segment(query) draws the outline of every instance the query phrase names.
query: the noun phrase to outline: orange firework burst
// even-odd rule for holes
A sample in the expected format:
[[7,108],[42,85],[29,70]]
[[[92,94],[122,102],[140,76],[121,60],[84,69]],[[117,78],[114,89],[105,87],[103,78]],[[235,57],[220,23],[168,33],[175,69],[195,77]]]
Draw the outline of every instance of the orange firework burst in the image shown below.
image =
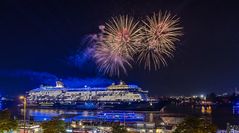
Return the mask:
[[102,70],[105,74],[109,74],[111,76],[116,75],[120,76],[119,75],[122,70],[125,74],[127,73],[126,66],[130,66],[131,68],[131,65],[129,61],[131,60],[133,55],[137,52],[137,47],[139,44],[142,38],[142,32],[140,32],[141,28],[142,27],[138,27],[138,22],[134,22],[133,18],[132,17],[124,16],[118,16],[120,17],[113,18],[104,26],[99,27],[102,33],[100,33],[96,43],[98,44],[95,48],[95,54],[94,56],[96,60],[96,62],[101,72]]
[[125,54],[132,55],[138,51],[136,51],[137,46],[140,42],[142,38],[141,29],[142,28],[138,26],[138,22],[135,22],[133,18],[126,15],[127,16],[121,16],[113,18],[108,22],[103,30],[103,41],[108,44],[112,46],[112,48]]
[[167,12],[164,14],[160,12],[157,14],[155,14],[151,17],[147,17],[146,21],[143,21],[144,25],[143,32],[144,39],[143,40],[143,45],[140,45],[139,51],[139,55],[138,60],[140,63],[144,62],[144,65],[145,69],[149,69],[149,71],[153,65],[155,70],[159,69],[162,64],[163,66],[167,65],[166,58],[170,58],[173,56],[173,52],[175,49],[175,42],[179,40],[178,38],[182,35],[182,27],[179,26],[179,19]]

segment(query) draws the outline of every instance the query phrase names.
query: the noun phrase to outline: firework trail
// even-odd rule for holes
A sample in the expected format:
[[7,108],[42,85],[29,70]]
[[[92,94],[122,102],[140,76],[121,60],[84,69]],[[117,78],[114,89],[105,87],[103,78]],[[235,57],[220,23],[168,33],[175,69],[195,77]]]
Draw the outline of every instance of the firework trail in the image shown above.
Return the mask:
[[124,74],[127,74],[126,66],[131,67],[131,65],[129,61],[131,60],[131,56],[125,55],[119,51],[115,50],[111,45],[108,45],[100,44],[96,46],[95,49],[94,57],[98,66],[99,70],[100,71],[111,76],[117,75],[118,76],[121,74],[119,73],[123,71]]
[[142,42],[141,41],[142,45],[139,46],[139,53],[138,60],[140,63],[144,63],[144,68],[149,70],[153,67],[155,70],[159,69],[162,65],[165,66],[167,65],[166,58],[171,58],[173,57],[173,53],[175,50],[175,42],[180,40],[178,38],[183,35],[181,33],[182,27],[179,26],[179,18],[176,18],[176,16],[172,16],[169,12],[164,13],[160,12],[157,14],[155,14],[151,17],[147,17],[146,21],[143,21],[144,26],[142,32],[144,38]]

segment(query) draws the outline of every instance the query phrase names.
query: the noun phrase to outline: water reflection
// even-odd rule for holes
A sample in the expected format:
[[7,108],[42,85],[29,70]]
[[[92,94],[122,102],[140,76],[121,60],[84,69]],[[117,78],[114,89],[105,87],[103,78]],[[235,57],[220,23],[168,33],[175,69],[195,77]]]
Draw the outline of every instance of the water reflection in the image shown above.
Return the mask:
[[0,100],[0,109],[1,111],[3,107],[2,106],[2,100]]
[[211,114],[212,112],[212,107],[210,106],[201,106],[201,113],[204,114]]
[[[122,121],[130,122],[134,122],[145,121],[145,115],[143,112],[123,111],[81,111],[71,110],[43,109],[28,109],[27,112],[27,118],[31,120],[38,121],[43,121],[51,119],[55,117],[57,117],[67,122],[74,120],[76,121],[83,120],[99,121],[116,122],[124,122]],[[23,115],[23,110],[21,110],[21,115]],[[149,118],[151,119],[152,122],[153,120],[153,118]],[[151,117],[153,117],[152,115],[151,113]]]
[[149,122],[154,122],[154,116],[152,112],[150,113],[149,114]]
[[239,103],[235,103],[233,106],[233,109],[232,110],[234,115],[239,115]]
[[[54,117],[58,117],[66,122],[75,120],[79,122],[80,120],[85,121],[83,120],[90,121],[97,121],[102,122],[106,121],[115,122],[113,121],[120,122],[132,123],[137,122],[143,122],[159,124],[164,125],[173,125],[181,122],[186,116],[191,115],[201,115],[205,116],[212,117],[212,121],[220,128],[226,128],[226,123],[235,124],[239,124],[239,102],[238,104],[228,105],[206,106],[187,106],[169,105],[162,110],[165,110],[160,112],[158,111],[109,111],[104,110],[98,111],[68,110],[58,109],[33,109],[27,108],[27,119],[34,121],[43,121],[52,119]],[[19,119],[23,119],[23,110],[15,106],[17,104],[11,104],[16,108],[10,108],[15,116]],[[6,106],[5,101],[4,104],[2,103],[3,108]],[[1,106],[1,100],[0,103]]]

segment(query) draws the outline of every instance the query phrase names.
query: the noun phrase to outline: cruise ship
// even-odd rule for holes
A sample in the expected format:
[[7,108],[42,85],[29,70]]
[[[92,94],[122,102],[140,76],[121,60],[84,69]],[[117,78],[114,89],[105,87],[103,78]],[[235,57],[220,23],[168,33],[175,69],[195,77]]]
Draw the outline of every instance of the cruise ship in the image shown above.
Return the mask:
[[136,85],[127,85],[122,81],[118,84],[113,84],[107,87],[92,87],[86,86],[79,88],[75,88],[65,87],[63,83],[57,80],[56,86],[44,86],[42,85],[38,88],[32,90],[27,93],[27,101],[28,107],[47,108],[63,108],[86,109],[105,109],[128,110],[160,110],[164,106],[163,102],[149,98],[148,91],[145,91]]

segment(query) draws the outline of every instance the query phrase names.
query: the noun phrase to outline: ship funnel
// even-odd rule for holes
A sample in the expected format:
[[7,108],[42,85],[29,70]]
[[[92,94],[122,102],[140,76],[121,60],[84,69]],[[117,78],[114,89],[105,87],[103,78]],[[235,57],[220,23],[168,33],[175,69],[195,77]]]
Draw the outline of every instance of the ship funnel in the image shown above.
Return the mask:
[[121,80],[119,84],[120,85],[125,85],[125,82]]
[[63,82],[59,81],[56,81],[56,87],[59,88],[63,88],[64,86]]

